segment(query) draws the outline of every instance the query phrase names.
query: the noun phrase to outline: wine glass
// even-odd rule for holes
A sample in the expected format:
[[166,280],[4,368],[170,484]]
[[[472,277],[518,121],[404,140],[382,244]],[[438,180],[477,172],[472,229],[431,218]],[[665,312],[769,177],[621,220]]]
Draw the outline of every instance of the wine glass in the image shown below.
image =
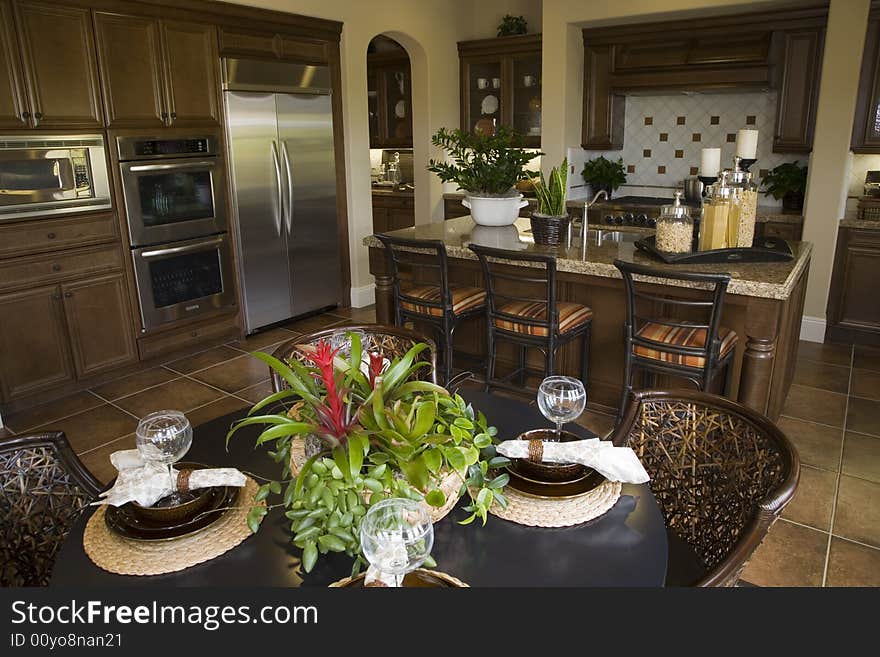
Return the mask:
[[147,461],[167,465],[171,482],[172,494],[167,498],[172,505],[181,503],[182,498],[177,492],[172,468],[172,464],[180,460],[188,451],[192,442],[192,428],[190,422],[182,412],[171,410],[161,410],[150,414],[141,419],[136,430],[136,446],[141,456]]
[[427,507],[421,502],[404,498],[389,498],[371,506],[361,522],[360,535],[362,551],[368,562],[379,571],[382,581],[398,587],[402,585],[405,574],[421,566],[430,554],[434,538],[432,521]]
[[538,390],[537,399],[540,410],[545,417],[556,424],[557,435],[561,438],[561,432],[563,424],[577,419],[584,411],[586,404],[586,393],[585,388],[581,380],[572,377],[560,376],[551,376],[543,380]]

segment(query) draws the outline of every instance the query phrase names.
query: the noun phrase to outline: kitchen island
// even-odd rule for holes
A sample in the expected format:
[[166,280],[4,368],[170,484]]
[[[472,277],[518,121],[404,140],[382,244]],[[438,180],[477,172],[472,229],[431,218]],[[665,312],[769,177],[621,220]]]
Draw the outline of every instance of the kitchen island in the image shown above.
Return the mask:
[[[667,265],[636,249],[637,234],[605,230],[589,230],[586,249],[576,237],[570,247],[548,248],[534,245],[528,219],[519,219],[513,227],[489,228],[475,225],[469,216],[394,231],[388,234],[413,239],[443,240],[449,256],[450,280],[453,284],[484,286],[476,255],[466,247],[472,243],[523,251],[554,252],[557,256],[557,299],[585,304],[594,310],[588,397],[591,405],[615,410],[620,400],[624,364],[623,327],[625,319],[625,292],[619,272],[613,264],[615,259],[649,265],[672,272],[686,269],[681,265]],[[746,263],[715,265],[686,265],[687,271],[724,272],[731,275],[721,323],[739,335],[729,396],[777,420],[792,381],[812,244],[793,241],[794,260],[780,263]],[[389,266],[380,241],[371,234],[362,241],[369,248],[370,270],[375,277],[377,323],[394,324],[393,291]],[[456,333],[456,350],[484,356],[486,352],[485,325],[479,320],[463,324]],[[559,373],[578,375],[581,349],[577,341],[561,349],[557,362]],[[636,279],[655,293],[685,297],[694,296],[694,292],[667,279]],[[499,348],[499,364],[512,364],[516,358],[512,346],[502,342]],[[530,363],[540,368],[540,353],[530,354]],[[669,381],[661,381],[659,385],[674,385]]]

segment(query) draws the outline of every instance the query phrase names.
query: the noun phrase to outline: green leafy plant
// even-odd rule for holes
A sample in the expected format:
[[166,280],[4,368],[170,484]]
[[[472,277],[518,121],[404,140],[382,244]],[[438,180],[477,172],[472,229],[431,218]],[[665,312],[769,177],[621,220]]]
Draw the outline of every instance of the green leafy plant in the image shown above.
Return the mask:
[[497,36],[502,37],[502,36],[521,35],[527,33],[527,23],[523,16],[514,16],[510,14],[503,15],[502,21],[498,26]]
[[626,182],[625,168],[621,157],[616,162],[609,160],[603,156],[586,161],[582,173],[583,179],[595,189],[604,189],[610,192],[614,191],[622,184]]
[[532,180],[537,199],[537,209],[538,213],[550,216],[562,216],[567,214],[566,205],[566,190],[568,166],[566,157],[559,167],[555,167],[551,170],[549,184],[541,171],[539,177]]
[[772,195],[776,200],[781,199],[787,194],[803,195],[806,189],[808,166],[801,167],[796,161],[781,164],[771,169],[762,181],[764,195],[768,196]]
[[[508,505],[503,493],[509,475],[496,475],[493,470],[510,462],[496,453],[494,445],[497,430],[489,425],[483,413],[474,410],[464,399],[431,382],[415,379],[418,370],[431,365],[415,360],[426,344],[416,344],[403,356],[389,363],[380,354],[368,353],[364,364],[360,335],[354,331],[346,336],[351,342],[350,357],[343,358],[325,342],[298,347],[310,366],[293,357],[287,363],[261,351],[253,354],[279,374],[289,387],[256,403],[245,418],[234,424],[227,436],[227,443],[240,428],[253,425],[266,426],[256,440],[256,446],[272,445],[267,454],[281,466],[281,481],[270,481],[258,489],[256,503],[278,494],[289,521],[294,544],[303,550],[303,568],[309,573],[321,553],[344,552],[355,559],[353,573],[361,568],[359,522],[371,505],[390,496],[422,500],[431,507],[444,507],[449,493],[444,484],[454,478],[453,496],[470,495],[465,525],[480,517],[484,525],[491,505]],[[327,450],[306,460],[295,477],[291,477],[290,459],[293,440],[317,436]],[[255,504],[248,515],[249,527],[256,533],[268,507]]]
[[472,134],[458,129],[448,130],[442,127],[432,138],[432,144],[447,150],[454,162],[430,160],[427,169],[437,174],[441,181],[456,183],[462,190],[476,195],[489,196],[509,196],[514,185],[527,176],[524,170],[525,165],[540,153],[529,152],[522,150],[523,143],[522,136],[507,126],[500,126],[494,135],[480,133]]

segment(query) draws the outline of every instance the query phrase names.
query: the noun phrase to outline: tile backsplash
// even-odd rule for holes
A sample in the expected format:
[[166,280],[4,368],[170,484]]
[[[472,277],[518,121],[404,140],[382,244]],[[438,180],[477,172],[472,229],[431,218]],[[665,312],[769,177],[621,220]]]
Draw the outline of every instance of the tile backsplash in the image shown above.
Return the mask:
[[[757,162],[750,168],[759,184],[763,173],[781,163],[798,160],[803,165],[806,156],[799,154],[781,154],[771,152],[776,104],[776,92],[741,93],[689,93],[658,95],[631,95],[627,96],[624,129],[624,148],[620,151],[586,151],[580,147],[568,149],[569,162],[574,165],[574,174],[570,176],[570,198],[584,197],[589,191],[580,174],[586,160],[602,155],[609,159],[623,158],[627,173],[627,183],[617,190],[616,195],[633,194],[669,197],[682,180],[699,172],[701,148],[720,147],[722,168],[732,166],[737,131],[743,128],[758,129]],[[760,195],[760,204],[768,206],[782,204],[771,196]]]

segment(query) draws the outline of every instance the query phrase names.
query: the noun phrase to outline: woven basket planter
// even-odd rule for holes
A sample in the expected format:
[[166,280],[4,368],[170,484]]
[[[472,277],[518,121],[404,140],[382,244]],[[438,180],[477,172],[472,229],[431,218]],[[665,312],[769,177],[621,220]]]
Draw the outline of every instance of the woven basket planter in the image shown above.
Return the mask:
[[530,221],[533,236],[535,244],[552,246],[556,246],[564,242],[566,237],[570,221],[570,215],[557,216],[553,216],[536,213],[532,213]]
[[[291,440],[290,463],[291,476],[297,476],[306,461],[313,456],[326,450],[326,446],[316,437],[310,435],[304,440]],[[436,523],[443,519],[454,507],[458,500],[462,481],[460,477],[455,471],[446,474],[441,481],[439,487],[446,496],[446,503],[441,507],[428,507],[433,522]]]

